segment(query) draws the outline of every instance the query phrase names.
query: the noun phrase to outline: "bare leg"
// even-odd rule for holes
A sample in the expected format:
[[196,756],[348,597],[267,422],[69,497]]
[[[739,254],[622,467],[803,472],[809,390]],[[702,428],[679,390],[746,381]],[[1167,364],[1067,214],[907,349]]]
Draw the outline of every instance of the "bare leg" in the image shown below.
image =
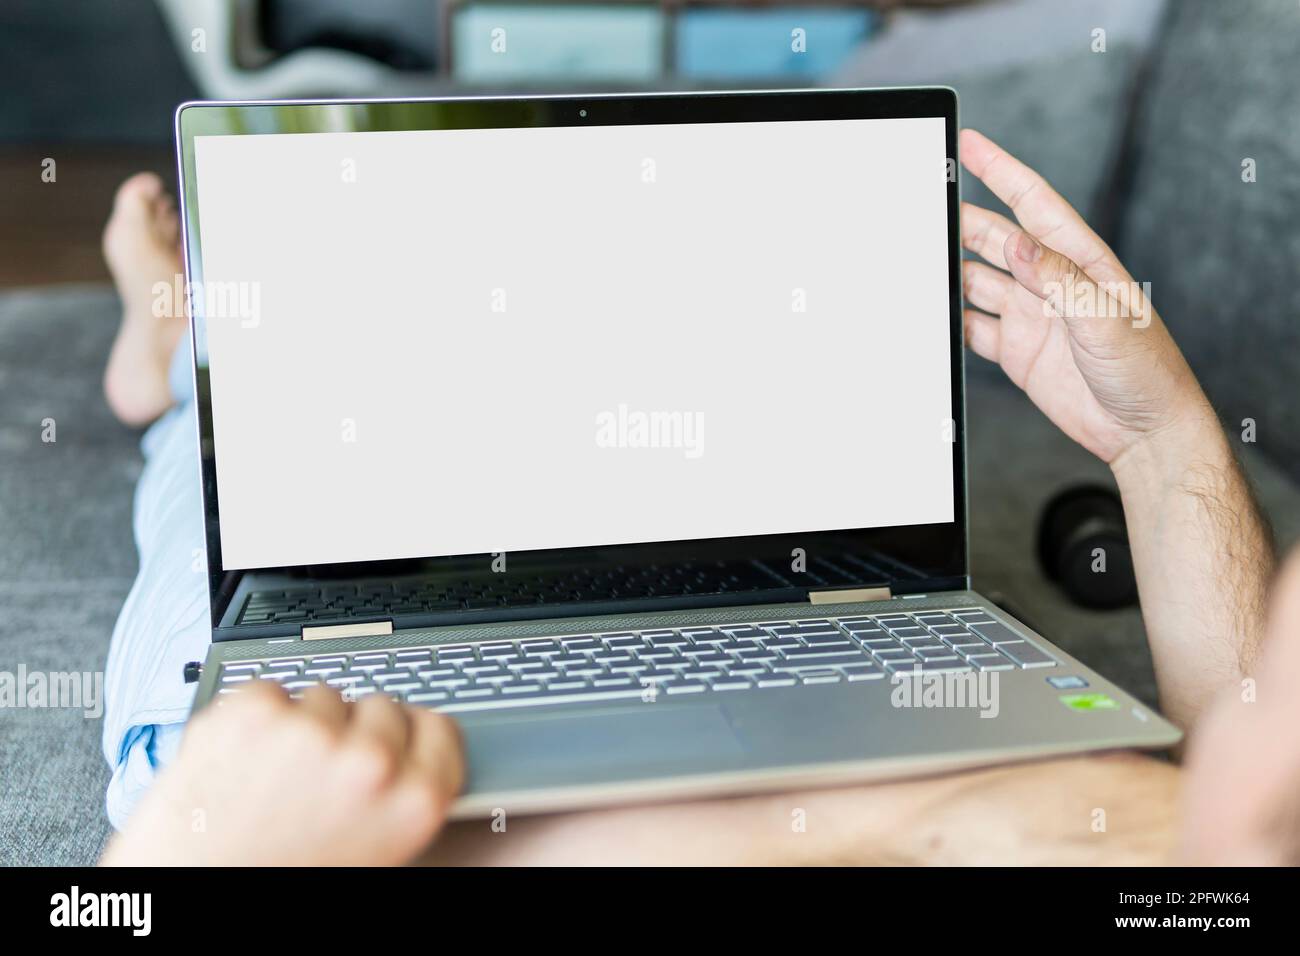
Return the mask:
[[504,832],[493,831],[491,820],[463,822],[447,828],[422,862],[434,864],[835,865],[902,864],[990,865],[1152,865],[1170,862],[1178,835],[1178,768],[1141,755],[1126,753],[1033,763],[874,786],[642,807],[631,807],[543,817],[506,817]]
[[[173,289],[177,275],[182,272],[179,243],[179,221],[173,200],[166,194],[161,180],[152,173],[140,173],[125,181],[118,191],[103,239],[104,254],[123,304],[123,320],[111,350],[104,377],[105,395],[112,410],[124,424],[142,427],[163,414],[173,402],[167,380],[170,360],[186,326],[183,303],[159,299],[154,288],[160,282]],[[155,299],[166,307],[155,311]]]

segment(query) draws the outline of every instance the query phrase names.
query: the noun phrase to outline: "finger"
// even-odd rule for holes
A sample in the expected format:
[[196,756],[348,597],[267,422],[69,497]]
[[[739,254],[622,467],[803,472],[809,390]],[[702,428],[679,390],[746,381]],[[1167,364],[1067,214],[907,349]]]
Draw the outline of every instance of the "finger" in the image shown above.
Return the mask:
[[349,730],[352,737],[363,745],[376,746],[388,759],[390,766],[396,767],[404,760],[411,736],[411,723],[407,708],[382,694],[374,694],[363,698],[355,705]]
[[964,313],[964,329],[967,343],[974,352],[982,358],[1000,364],[1001,326],[998,318],[968,308]]
[[206,708],[192,721],[184,739],[186,747],[202,747],[191,741],[206,736],[208,727],[225,729],[214,732],[240,734],[255,732],[282,712],[289,710],[291,702],[287,692],[272,680],[251,680],[239,684],[236,694],[219,696],[213,706]]
[[448,803],[463,787],[465,769],[462,739],[458,725],[449,717],[427,709],[419,709],[408,712],[412,730],[408,753],[412,766],[433,782],[441,798]]
[[348,724],[351,713],[348,706],[334,689],[322,684],[317,684],[306,689],[299,702],[299,711],[302,715],[312,718],[335,732],[341,732]]
[[963,291],[966,301],[984,312],[999,316],[1005,312],[1008,301],[1018,284],[1012,275],[980,262],[968,261],[962,263]]
[[1107,245],[1092,231],[1068,202],[1053,190],[1044,178],[974,129],[965,129],[961,135],[962,164],[1011,209],[1022,226],[1042,242],[1046,242],[1079,265],[1081,269],[1103,281],[1128,281],[1127,274]]
[[1003,250],[1006,238],[1017,230],[1017,226],[1004,216],[970,203],[963,202],[961,219],[962,243],[964,248],[979,256],[994,266],[1003,269],[1007,268]]
[[1048,304],[1053,312],[1064,319],[1072,334],[1100,341],[1113,340],[1136,325],[1125,307],[1104,291],[1071,260],[1037,241],[1026,232],[1020,231],[1008,238],[1005,249],[1006,258],[1016,281]]

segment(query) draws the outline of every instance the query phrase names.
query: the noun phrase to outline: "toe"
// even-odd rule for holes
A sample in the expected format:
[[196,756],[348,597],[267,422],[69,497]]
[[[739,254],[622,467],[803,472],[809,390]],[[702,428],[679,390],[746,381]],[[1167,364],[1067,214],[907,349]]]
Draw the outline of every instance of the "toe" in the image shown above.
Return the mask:
[[118,188],[114,202],[114,212],[147,211],[153,201],[163,194],[163,182],[159,176],[151,172],[141,172],[130,177]]

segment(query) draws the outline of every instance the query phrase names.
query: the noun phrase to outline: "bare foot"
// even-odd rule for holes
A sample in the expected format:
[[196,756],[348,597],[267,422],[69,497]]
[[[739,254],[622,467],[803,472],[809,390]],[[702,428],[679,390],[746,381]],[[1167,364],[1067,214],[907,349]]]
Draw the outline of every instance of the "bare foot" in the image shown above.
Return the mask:
[[[175,205],[158,176],[140,172],[120,185],[103,238],[103,252],[123,304],[123,320],[109,356],[104,378],[105,394],[109,405],[120,421],[132,426],[144,426],[163,414],[173,403],[168,381],[168,371],[172,355],[186,327],[183,303],[157,297],[154,286],[162,282],[172,289],[182,269],[179,241],[179,221]],[[155,311],[156,298],[166,307]]]

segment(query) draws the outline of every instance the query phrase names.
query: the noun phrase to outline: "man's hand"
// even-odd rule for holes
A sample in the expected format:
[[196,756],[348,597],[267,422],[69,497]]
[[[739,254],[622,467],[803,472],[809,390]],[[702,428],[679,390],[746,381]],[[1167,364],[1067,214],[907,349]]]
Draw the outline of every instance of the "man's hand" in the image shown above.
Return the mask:
[[1214,412],[1160,318],[1111,250],[1041,177],[977,132],[964,130],[961,141],[963,164],[1013,210],[1020,224],[966,203],[962,210],[963,245],[987,261],[963,263],[964,287],[971,308],[965,315],[967,339],[975,353],[996,362],[1065,433],[1112,466],[1123,500],[1142,607],[1164,710],[1172,720],[1188,728],[1220,688],[1234,684],[1250,669],[1263,625],[1263,594],[1273,567],[1272,542]]
[[965,314],[966,336],[974,352],[1000,365],[1008,375],[1060,429],[1104,461],[1111,464],[1134,443],[1189,419],[1204,417],[1208,402],[1172,338],[1141,290],[1108,247],[1041,177],[976,131],[962,131],[962,163],[1014,211],[1021,226],[996,213],[965,203],[962,208],[962,245],[988,262],[964,261],[963,276],[966,299],[976,307]]
[[327,687],[310,688],[297,703],[270,682],[254,681],[242,692],[199,714],[190,726],[176,763],[163,772],[124,830],[110,843],[102,862],[106,865],[393,865],[405,863],[421,852],[439,829],[464,777],[459,731],[451,720],[430,710],[407,707],[377,694],[350,705]]

